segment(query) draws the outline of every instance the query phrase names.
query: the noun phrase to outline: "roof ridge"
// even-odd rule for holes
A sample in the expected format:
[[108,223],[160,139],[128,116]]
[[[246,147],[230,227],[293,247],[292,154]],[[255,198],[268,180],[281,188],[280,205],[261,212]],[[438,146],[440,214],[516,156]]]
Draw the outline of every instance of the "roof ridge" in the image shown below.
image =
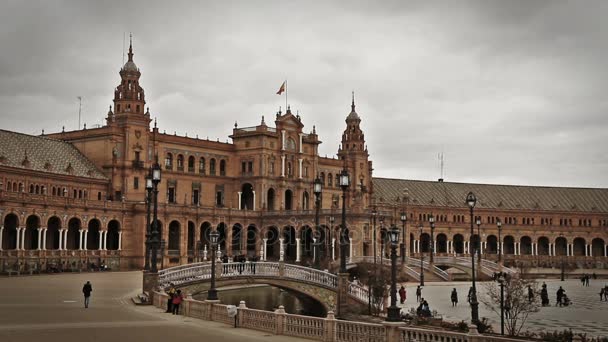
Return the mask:
[[608,190],[608,188],[593,187],[571,186],[562,186],[540,185],[533,185],[511,184],[503,184],[481,183],[453,182],[445,181],[440,182],[432,180],[401,179],[399,178],[376,177],[372,177],[372,179],[387,180],[403,181],[418,182],[444,184],[455,184],[470,185],[493,186],[515,187],[536,188],[540,188],[563,189],[571,189],[594,190]]

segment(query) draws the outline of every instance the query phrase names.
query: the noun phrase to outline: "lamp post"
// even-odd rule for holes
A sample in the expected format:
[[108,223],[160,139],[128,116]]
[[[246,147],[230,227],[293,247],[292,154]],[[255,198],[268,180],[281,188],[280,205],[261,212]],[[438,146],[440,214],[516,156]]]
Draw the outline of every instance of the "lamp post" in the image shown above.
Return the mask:
[[501,335],[504,335],[504,284],[506,280],[505,276],[507,275],[503,272],[497,272],[499,273],[494,273],[494,279],[499,282],[501,294],[500,298],[501,302],[500,301],[501,311]]
[[158,273],[157,264],[157,255],[160,242],[158,227],[158,219],[157,215],[158,201],[158,185],[161,180],[161,169],[157,158],[152,167],[152,178],[154,198],[153,212],[153,216],[152,229],[150,238],[151,250],[151,260],[150,271],[154,273]]
[[216,261],[216,247],[218,242],[219,234],[216,230],[210,232],[211,248],[212,255],[211,260],[212,258],[211,273],[211,285],[207,296],[207,300],[218,300],[217,291],[215,287],[216,275],[215,269],[216,269],[215,265]]
[[144,270],[149,272],[150,268],[150,245],[151,229],[150,222],[152,199],[153,182],[152,179],[152,170],[150,169],[145,179],[145,185],[147,193],[146,202],[146,209],[147,213],[146,217],[145,250],[145,261]]
[[400,253],[401,257],[402,265],[405,265],[406,251],[405,241],[406,235],[406,227],[407,215],[405,211],[400,212],[400,219],[402,223],[402,233],[400,249]]
[[[565,280],[565,269],[564,258],[564,254],[566,254],[567,253],[563,253],[561,259],[561,275],[560,280],[563,281]],[[564,237],[563,233],[561,233],[558,235],[562,238]],[[568,248],[566,244],[566,249]]]
[[[478,229],[477,232],[477,246],[478,262],[481,263],[481,241],[481,237],[480,230],[481,220],[478,218],[477,217],[476,224]],[[481,267],[480,265],[479,267]]]
[[321,243],[320,239],[319,228],[320,230],[319,223],[319,213],[321,202],[321,198],[322,188],[323,184],[318,176],[314,181],[313,186],[313,192],[315,196],[315,230],[316,238],[314,244],[314,258],[315,256],[314,264],[316,268],[319,268],[320,257],[319,252],[319,244]]
[[396,282],[397,264],[397,253],[396,251],[399,240],[399,230],[394,224],[389,231],[389,236],[391,244],[391,287],[390,291],[391,301],[390,306],[387,310],[387,316],[386,321],[391,322],[400,322],[400,309],[397,305],[397,288]]
[[430,263],[432,264],[434,261],[434,235],[435,223],[435,219],[433,215],[431,214],[429,217],[429,221],[431,230],[430,243],[429,249],[430,253]]
[[346,262],[347,241],[346,230],[346,191],[349,186],[349,175],[346,169],[343,169],[339,176],[340,182],[340,186],[342,189],[343,194],[342,197],[342,219],[340,231],[340,273],[347,273]]
[[497,248],[498,252],[498,262],[501,263],[502,259],[502,250],[501,246],[502,246],[501,234],[502,224],[500,220],[497,221],[498,235],[498,244]]
[[376,235],[376,222],[377,212],[377,208],[375,205],[372,210],[373,230],[373,239],[372,237],[373,247],[374,265],[378,264],[376,260],[377,256]]
[[472,279],[472,291],[470,299],[471,311],[471,317],[472,323],[476,323],[479,321],[478,310],[478,305],[475,280],[476,276],[475,271],[475,252],[474,248],[473,239],[474,227],[473,212],[476,202],[476,197],[472,192],[468,192],[466,199],[466,203],[470,210],[470,243],[473,247],[471,250],[471,257]]
[[424,286],[424,277],[423,260],[424,254],[423,256],[422,249],[422,239],[423,227],[422,222],[419,227],[420,235],[419,245],[420,257],[420,286]]

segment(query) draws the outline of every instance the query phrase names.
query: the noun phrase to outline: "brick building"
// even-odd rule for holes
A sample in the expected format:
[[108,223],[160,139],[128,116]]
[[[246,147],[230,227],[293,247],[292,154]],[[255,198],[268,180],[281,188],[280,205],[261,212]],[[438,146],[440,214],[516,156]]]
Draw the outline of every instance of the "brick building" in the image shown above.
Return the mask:
[[[162,251],[164,267],[199,260],[205,253],[210,230],[220,232],[220,251],[229,255],[255,255],[267,260],[278,259],[282,249],[287,261],[308,262],[313,255],[315,202],[311,184],[318,175],[324,186],[321,198],[319,241],[322,256],[338,258],[339,250],[336,240],[342,205],[342,191],[338,184],[338,176],[345,167],[352,179],[345,196],[350,240],[347,253],[351,255],[371,255],[374,231],[378,245],[384,244],[384,229],[392,223],[401,226],[400,212],[407,212],[405,243],[408,253],[428,252],[434,246],[434,253],[467,253],[470,221],[464,199],[468,191],[475,191],[479,200],[475,215],[480,216],[484,254],[495,259],[498,245],[497,220],[503,222],[503,251],[508,262],[518,261],[549,265],[554,262],[553,255],[567,254],[572,262],[587,267],[605,267],[608,235],[608,189],[588,189],[466,184],[372,178],[372,166],[353,97],[336,159],[318,156],[319,139],[314,127],[306,134],[301,118],[290,111],[276,113],[273,125],[267,125],[264,116],[258,126],[234,127],[230,143],[161,133],[146,107],[145,92],[140,83],[141,74],[133,59],[133,50],[130,46],[127,63],[120,69],[120,84],[115,88],[113,102],[103,127],[35,136],[0,130],[0,270],[43,268],[82,268],[92,263],[125,269],[140,268],[143,264],[146,218],[145,176],[157,157],[162,167],[158,214],[162,239],[166,242]],[[430,214],[438,219],[431,244],[427,221]],[[383,224],[374,225],[370,213],[376,207]],[[421,223],[427,231],[420,235],[417,228]]]

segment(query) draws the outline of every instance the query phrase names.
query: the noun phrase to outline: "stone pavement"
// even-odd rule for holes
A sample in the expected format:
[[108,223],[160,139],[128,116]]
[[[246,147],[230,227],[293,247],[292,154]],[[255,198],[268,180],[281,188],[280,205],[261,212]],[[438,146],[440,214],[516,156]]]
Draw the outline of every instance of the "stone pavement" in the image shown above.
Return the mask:
[[[539,280],[539,288],[543,281],[547,284],[551,306],[541,308],[540,312],[530,315],[523,330],[544,331],[564,330],[570,328],[574,331],[586,333],[590,336],[608,336],[608,302],[599,300],[600,288],[604,286],[608,281],[604,279],[590,280],[590,287],[583,287],[579,280],[569,279],[563,282],[555,280]],[[446,319],[452,321],[470,320],[471,311],[466,299],[471,282],[431,283],[427,282],[423,288],[422,295],[429,303],[431,310],[436,310]],[[500,316],[480,303],[479,308],[480,317],[487,317],[493,325],[495,332],[500,332]],[[404,305],[400,305],[406,312],[412,307],[417,307],[415,292],[417,284],[409,282],[406,286],[407,294],[407,299]],[[556,292],[560,285],[564,288],[573,305],[566,307],[555,307],[556,297]],[[450,294],[453,287],[457,289],[459,302],[457,307],[451,307]],[[483,290],[484,285],[477,283],[477,291]]]
[[[91,341],[225,341],[309,341],[283,336],[278,336],[246,329],[236,329],[223,324],[167,314],[152,306],[134,306],[129,299],[140,291],[142,279],[141,272],[96,272],[98,273],[62,274],[0,278],[0,342],[19,342],[48,340],[65,342],[74,341],[82,342]],[[83,303],[82,286],[88,280],[92,281],[93,291],[89,308],[85,309]]]

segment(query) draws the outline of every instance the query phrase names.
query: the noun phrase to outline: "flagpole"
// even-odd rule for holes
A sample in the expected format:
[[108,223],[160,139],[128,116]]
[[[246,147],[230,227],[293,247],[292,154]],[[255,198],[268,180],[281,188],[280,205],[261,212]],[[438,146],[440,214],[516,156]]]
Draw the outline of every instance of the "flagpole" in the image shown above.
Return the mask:
[[288,94],[287,87],[287,80],[285,80],[285,95],[286,95],[285,99],[286,103],[285,109],[287,112],[288,105],[287,92]]

